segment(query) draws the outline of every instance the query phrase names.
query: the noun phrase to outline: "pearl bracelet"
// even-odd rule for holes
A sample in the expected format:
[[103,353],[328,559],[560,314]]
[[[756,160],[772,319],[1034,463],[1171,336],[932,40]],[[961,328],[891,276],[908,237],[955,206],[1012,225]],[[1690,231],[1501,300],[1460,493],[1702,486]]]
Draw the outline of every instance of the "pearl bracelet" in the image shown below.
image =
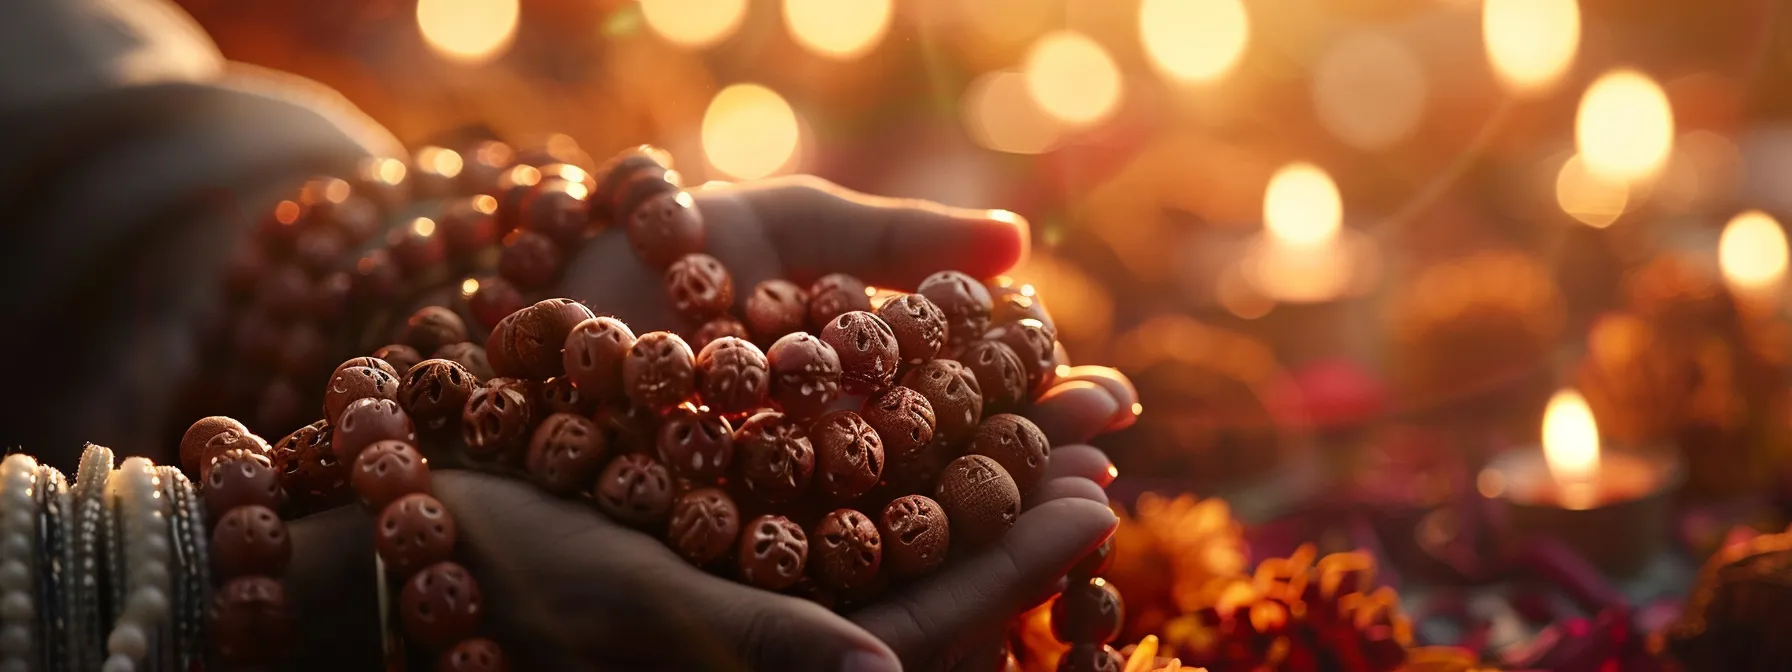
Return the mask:
[[6,559],[0,563],[0,625],[0,672],[25,672],[30,669],[33,656],[35,609],[36,510],[34,493],[37,467],[36,461],[28,455],[14,454],[0,461],[0,556]]
[[114,568],[114,586],[121,586],[122,601],[113,605],[120,610],[107,642],[108,657],[102,669],[106,672],[132,672],[145,661],[168,616],[171,575],[168,565],[172,554],[168,521],[168,500],[162,496],[160,480],[152,463],[147,458],[133,457],[125,460],[107,487],[117,506],[117,537],[120,541],[118,558],[123,564]]

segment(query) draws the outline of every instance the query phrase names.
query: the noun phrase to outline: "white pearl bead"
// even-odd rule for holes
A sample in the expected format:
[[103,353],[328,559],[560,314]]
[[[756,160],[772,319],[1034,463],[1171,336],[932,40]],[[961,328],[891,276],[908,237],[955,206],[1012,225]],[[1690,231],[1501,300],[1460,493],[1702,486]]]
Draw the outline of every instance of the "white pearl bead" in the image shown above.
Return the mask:
[[8,560],[0,564],[0,589],[24,591],[30,588],[30,576],[27,566],[21,560]]
[[31,619],[34,612],[32,600],[26,592],[20,591],[6,593],[4,597],[0,597],[0,619],[11,621],[23,621]]
[[147,622],[159,622],[169,609],[169,603],[165,593],[160,588],[143,588],[132,593],[127,602],[125,618]]
[[112,655],[106,660],[101,672],[135,672],[135,664],[131,659],[121,655]]
[[5,523],[8,529],[15,533],[29,533],[35,531],[35,523],[34,508],[28,500],[21,507],[9,511]]
[[133,622],[120,622],[113,629],[108,639],[107,645],[108,651],[116,656],[122,655],[134,660],[141,660],[147,653],[147,636],[142,627]]
[[131,573],[131,579],[138,585],[163,587],[169,584],[170,577],[167,565],[161,562],[149,561],[135,567]]
[[157,561],[166,562],[168,559],[170,548],[166,535],[152,534],[144,542],[143,549],[148,557]]
[[0,653],[19,655],[29,654],[31,647],[31,641],[28,628],[21,624],[9,624],[0,628]]

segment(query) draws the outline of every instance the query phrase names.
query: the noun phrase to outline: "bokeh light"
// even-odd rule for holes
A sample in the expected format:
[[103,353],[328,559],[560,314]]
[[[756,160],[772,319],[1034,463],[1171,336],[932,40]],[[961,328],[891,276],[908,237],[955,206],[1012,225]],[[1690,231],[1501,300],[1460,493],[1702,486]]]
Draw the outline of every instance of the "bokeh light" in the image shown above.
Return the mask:
[[995,71],[980,76],[968,86],[961,100],[960,113],[968,134],[977,144],[992,150],[1020,154],[1038,154],[1054,148],[1062,137],[1063,124],[1044,113],[1027,92],[1024,76],[1016,71]]
[[1341,228],[1342,214],[1341,198],[1335,183],[1324,170],[1310,163],[1296,162],[1284,166],[1273,175],[1265,192],[1263,207],[1263,215],[1266,228],[1273,237],[1281,241],[1300,244],[1321,242],[1333,238]]
[[1410,49],[1401,43],[1375,32],[1363,31],[1339,41],[1321,57],[1312,79],[1312,94],[1319,120],[1328,131],[1347,144],[1366,150],[1383,149],[1409,136],[1422,116],[1429,89],[1423,67]]
[[1585,398],[1575,389],[1564,389],[1559,391],[1548,401],[1541,428],[1543,450],[1549,470],[1557,481],[1564,485],[1585,482],[1598,472],[1600,463],[1600,441],[1596,422]]
[[1249,18],[1241,0],[1143,0],[1139,10],[1139,26],[1142,43],[1152,64],[1168,77],[1179,81],[1206,82],[1215,80],[1230,72],[1240,59],[1249,41]]
[[738,30],[746,14],[748,0],[640,0],[643,19],[653,31],[672,43],[689,48],[701,48],[716,44],[728,38]]
[[1785,277],[1788,265],[1788,244],[1786,235],[1777,221],[1767,214],[1758,210],[1750,210],[1737,215],[1725,226],[1719,240],[1718,253],[1720,271],[1729,283],[1743,289],[1759,289],[1778,285]]
[[1557,174],[1555,189],[1558,204],[1565,213],[1590,226],[1601,228],[1609,226],[1620,217],[1627,207],[1630,189],[1627,183],[1605,179],[1591,172],[1579,155],[1572,155],[1564,162]]
[[824,56],[844,60],[855,58],[869,51],[879,43],[889,28],[892,11],[892,0],[784,0],[784,21],[797,42],[811,51]]
[[469,63],[478,63],[488,61],[500,55],[511,45],[516,32],[519,16],[519,0],[418,0],[416,17],[421,32],[427,43],[438,53],[453,60]]
[[1111,56],[1098,43],[1086,36],[1072,31],[1057,31],[1040,37],[1027,54],[1024,68],[1026,88],[1030,95],[1046,113],[1069,124],[1081,126],[1091,125],[1104,120],[1114,112],[1121,98],[1123,86],[1119,69]]
[[1573,62],[1580,38],[1581,19],[1577,0],[1485,0],[1483,7],[1483,38],[1488,59],[1496,76],[1507,89],[1522,93],[1542,90],[1555,83]]
[[1672,149],[1674,134],[1673,114],[1665,93],[1655,81],[1635,70],[1617,69],[1605,73],[1590,85],[1581,99],[1575,126],[1576,147],[1590,172],[1604,179],[1616,181],[1633,181],[1651,176],[1662,167]]
[[779,94],[761,85],[744,83],[731,85],[718,92],[707,108],[701,124],[702,145],[711,165],[722,172],[739,179],[755,179],[771,175],[790,162],[797,149],[799,138],[799,124],[793,109]]
[[1240,319],[1252,320],[1265,316],[1275,308],[1276,302],[1254,287],[1239,267],[1235,266],[1229,268],[1220,275],[1214,289],[1215,297],[1223,308]]

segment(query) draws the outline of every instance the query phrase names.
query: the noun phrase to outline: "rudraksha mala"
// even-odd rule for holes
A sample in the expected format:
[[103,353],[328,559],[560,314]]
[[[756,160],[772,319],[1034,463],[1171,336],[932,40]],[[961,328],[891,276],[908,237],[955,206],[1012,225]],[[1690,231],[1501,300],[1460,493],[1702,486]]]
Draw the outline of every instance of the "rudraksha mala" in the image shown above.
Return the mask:
[[[538,152],[536,162],[501,166],[503,152],[485,146],[478,178],[455,181],[439,147],[420,152],[413,187],[435,196],[470,186],[486,193],[448,198],[436,217],[411,217],[382,237],[364,219],[397,213],[403,164],[375,161],[359,181],[313,180],[296,200],[282,202],[233,269],[230,286],[239,314],[224,371],[259,371],[272,377],[214,385],[228,398],[263,384],[250,412],[257,428],[298,425],[304,404],[321,405],[325,416],[269,445],[239,421],[209,416],[194,424],[182,440],[182,464],[204,484],[215,569],[223,584],[212,605],[216,654],[226,663],[250,665],[274,661],[289,616],[278,579],[290,559],[290,542],[278,511],[306,512],[358,500],[374,514],[380,564],[400,583],[400,628],[408,640],[441,652],[438,670],[504,669],[502,650],[476,633],[481,601],[476,580],[449,559],[458,536],[453,517],[429,492],[429,458],[524,477],[555,495],[583,497],[616,521],[659,537],[691,563],[763,588],[797,594],[843,610],[873,599],[888,585],[936,570],[954,549],[991,544],[1015,522],[1023,494],[1036,485],[1051,450],[1041,431],[1019,415],[1066,364],[1051,318],[1029,287],[942,271],[908,294],[873,289],[845,274],[826,275],[807,287],[772,279],[741,293],[720,261],[703,253],[708,226],[661,150],[645,147],[624,151],[595,172]],[[685,324],[679,332],[641,333],[569,299],[538,298],[585,239],[608,225],[623,228],[639,260],[665,271],[665,292]],[[342,361],[322,386],[305,382],[353,346],[374,354]],[[408,296],[427,304],[400,323],[386,309]],[[1076,642],[1106,647],[1094,631]],[[273,259],[276,271],[248,274]],[[355,253],[348,242],[374,243]]]

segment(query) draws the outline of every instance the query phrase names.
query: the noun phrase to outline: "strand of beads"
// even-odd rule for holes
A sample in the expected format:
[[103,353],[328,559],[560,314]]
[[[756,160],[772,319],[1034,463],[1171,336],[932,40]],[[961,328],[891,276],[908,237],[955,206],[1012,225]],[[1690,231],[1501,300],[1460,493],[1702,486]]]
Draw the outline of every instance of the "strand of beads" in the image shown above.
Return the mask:
[[72,611],[74,554],[70,491],[68,481],[60,471],[47,465],[37,467],[37,494],[40,570],[38,584],[38,624],[41,644],[40,669],[53,672],[70,669],[73,662]]
[[1124,621],[1124,605],[1117,589],[1099,576],[1113,564],[1113,539],[1111,537],[1072,569],[1066,589],[1054,599],[1050,613],[1051,633],[1058,641],[1071,647],[1059,657],[1058,672],[1119,672],[1126,664],[1125,659],[1109,645],[1120,634]]
[[127,672],[137,669],[145,662],[153,643],[162,639],[162,630],[167,624],[172,586],[169,564],[172,558],[169,521],[169,502],[161,493],[162,487],[153,464],[145,458],[133,457],[125,460],[108,483],[109,496],[116,503],[117,533],[121,542],[112,574],[116,594],[123,598],[113,604],[118,611],[117,619],[107,641],[108,657],[103,667],[106,672]]
[[28,670],[34,655],[35,587],[37,548],[34,490],[36,481],[37,463],[29,455],[13,454],[0,461],[0,552],[0,613],[0,670]]

